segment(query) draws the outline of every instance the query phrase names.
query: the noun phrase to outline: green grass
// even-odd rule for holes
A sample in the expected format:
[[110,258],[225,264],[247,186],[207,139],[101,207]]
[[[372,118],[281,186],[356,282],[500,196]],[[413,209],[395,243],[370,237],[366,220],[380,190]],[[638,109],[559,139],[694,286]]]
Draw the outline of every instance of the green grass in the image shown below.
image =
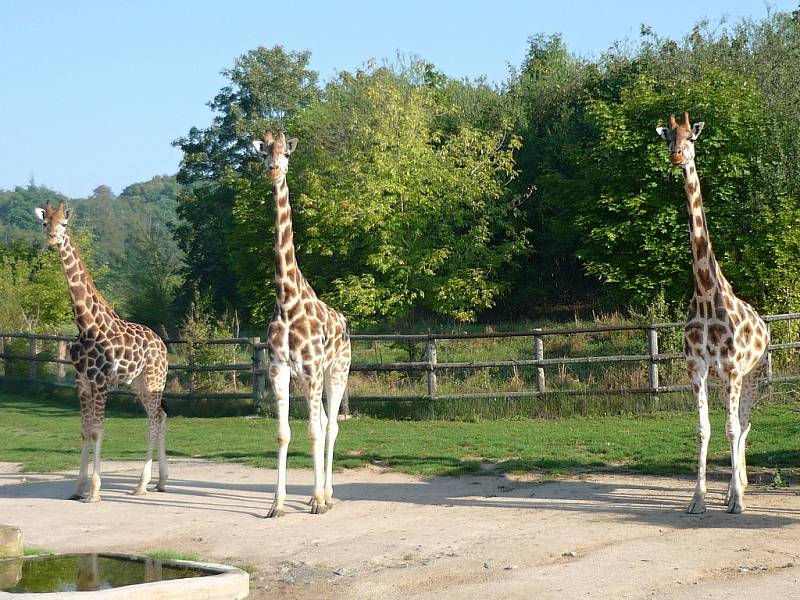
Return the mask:
[[24,546],[24,556],[35,556],[40,555],[51,554],[55,553],[52,550],[44,548],[33,546]]
[[[341,422],[335,465],[339,468],[353,468],[372,463],[411,474],[438,475],[478,472],[482,463],[495,463],[499,471],[543,470],[557,473],[588,469],[605,470],[629,470],[657,474],[694,473],[696,451],[694,414],[688,413],[658,413],[642,416],[571,417],[557,420],[514,419],[477,422],[425,421],[391,421],[363,417]],[[0,461],[18,462],[29,471],[52,471],[78,468],[80,445],[78,409],[75,405],[0,393]],[[175,418],[168,421],[168,454],[174,456],[238,462],[261,467],[276,466],[276,420],[269,418]],[[797,402],[756,406],[748,453],[750,466],[784,470],[800,467],[800,416]],[[146,420],[142,415],[113,411],[107,417],[103,459],[139,460],[143,458],[146,436]],[[291,467],[311,467],[306,422],[293,419],[289,461]],[[722,466],[729,464],[723,412],[712,411],[712,437],[709,455],[710,464]]]
[[144,552],[143,555],[150,558],[166,560],[182,560],[198,562],[205,562],[205,560],[197,554],[180,552],[171,550],[157,550],[153,551]]

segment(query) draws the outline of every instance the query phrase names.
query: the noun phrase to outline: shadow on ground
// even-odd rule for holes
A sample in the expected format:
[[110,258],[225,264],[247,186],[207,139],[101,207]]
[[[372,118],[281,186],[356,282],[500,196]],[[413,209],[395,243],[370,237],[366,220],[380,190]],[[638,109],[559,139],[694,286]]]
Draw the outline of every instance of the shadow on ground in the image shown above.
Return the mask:
[[[425,480],[408,477],[408,481],[358,482],[359,472],[346,472],[335,487],[336,500],[342,505],[367,501],[402,506],[433,506],[448,510],[463,508],[480,508],[490,510],[529,510],[534,518],[536,511],[559,511],[611,517],[624,522],[651,524],[675,529],[696,528],[767,529],[786,527],[800,522],[800,502],[797,489],[770,490],[762,487],[750,487],[746,497],[748,511],[740,515],[727,515],[723,507],[724,483],[711,484],[707,502],[709,511],[702,515],[686,515],[684,511],[691,495],[693,481],[686,478],[658,478],[618,474],[554,480],[522,481],[506,474],[439,477]],[[152,492],[145,496],[128,495],[139,479],[136,475],[109,474],[103,478],[103,503],[158,506],[214,512],[236,513],[263,518],[272,499],[274,472],[253,469],[252,474],[262,483],[205,481],[197,479],[170,479],[166,493]],[[49,498],[63,503],[75,489],[74,477],[42,481],[32,480],[17,484],[21,475],[0,475],[0,498]],[[311,485],[288,485],[288,512],[308,510],[305,501],[311,494]],[[786,508],[775,508],[775,496],[786,498]],[[225,465],[214,465],[224,471]]]

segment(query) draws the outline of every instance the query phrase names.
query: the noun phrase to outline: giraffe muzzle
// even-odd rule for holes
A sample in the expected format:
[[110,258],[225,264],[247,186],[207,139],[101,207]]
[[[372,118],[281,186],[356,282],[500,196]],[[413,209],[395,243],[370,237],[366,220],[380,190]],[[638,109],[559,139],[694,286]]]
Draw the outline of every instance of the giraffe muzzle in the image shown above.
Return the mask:
[[672,164],[677,166],[682,164],[685,161],[685,157],[681,154],[676,153],[672,153],[671,155],[670,153],[670,159],[672,163]]

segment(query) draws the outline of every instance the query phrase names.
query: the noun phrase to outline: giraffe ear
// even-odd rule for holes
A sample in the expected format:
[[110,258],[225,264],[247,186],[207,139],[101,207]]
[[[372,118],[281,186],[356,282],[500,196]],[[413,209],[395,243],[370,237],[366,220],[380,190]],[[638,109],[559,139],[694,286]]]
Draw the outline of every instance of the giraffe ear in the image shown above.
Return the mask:
[[69,220],[71,217],[72,212],[71,209],[65,208],[63,212],[64,217],[62,221],[66,224]]
[[286,154],[289,155],[293,153],[296,148],[298,143],[298,139],[296,138],[292,138],[286,141]]
[[692,132],[692,139],[695,140],[698,138],[704,126],[704,122],[698,122],[693,125],[691,130]]
[[262,152],[263,147],[264,143],[260,140],[253,140],[251,143],[257,153],[261,154]]
[[668,128],[663,126],[660,126],[655,129],[658,134],[663,140],[667,141],[668,139]]
[[34,212],[39,220],[43,223],[45,222],[45,210],[41,208],[34,208]]

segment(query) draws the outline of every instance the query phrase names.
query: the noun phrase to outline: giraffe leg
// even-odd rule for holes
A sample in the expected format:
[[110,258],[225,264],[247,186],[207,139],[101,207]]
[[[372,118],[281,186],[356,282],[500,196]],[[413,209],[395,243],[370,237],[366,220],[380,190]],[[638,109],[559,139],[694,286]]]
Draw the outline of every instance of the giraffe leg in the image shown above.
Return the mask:
[[[329,416],[325,407],[325,403],[321,399],[319,413],[320,430],[323,441],[323,458],[325,458],[325,452],[327,437],[327,433],[329,429]],[[328,502],[329,497],[327,493],[327,483],[328,485],[327,471],[325,471],[325,482],[323,486],[324,494],[324,501],[326,509],[331,508]],[[325,398],[327,402],[329,397],[328,392],[327,378],[326,378],[323,385],[323,389],[325,390]],[[335,420],[335,415],[331,415],[330,419]],[[313,497],[309,500],[309,504],[313,502]]]
[[169,469],[166,457],[166,429],[167,415],[161,404],[161,395],[159,392],[158,399],[159,405],[157,421],[158,425],[159,459],[159,478],[155,489],[160,492],[164,492],[169,475]]
[[747,475],[746,460],[746,440],[751,428],[750,419],[750,415],[753,407],[758,398],[760,385],[766,371],[766,355],[748,374],[743,377],[739,408],[739,419],[741,430],[741,434],[738,446],[739,462],[739,467],[738,476],[744,492],[749,484]]
[[276,398],[278,417],[278,477],[274,500],[266,518],[274,518],[284,515],[284,505],[286,494],[286,463],[288,447],[291,437],[291,432],[288,419],[289,409],[290,368],[288,364],[271,364],[269,370],[270,381]]
[[708,409],[707,384],[708,367],[704,362],[694,363],[689,364],[689,373],[697,406],[698,465],[697,480],[693,498],[687,510],[689,514],[699,514],[705,512],[706,476],[707,453],[711,432]]
[[743,512],[745,508],[743,498],[744,489],[740,476],[742,450],[739,446],[742,442],[742,429],[739,417],[739,408],[742,385],[742,376],[734,369],[723,383],[723,391],[728,409],[728,416],[726,424],[726,432],[728,436],[731,454],[731,478],[727,501],[727,512],[737,514]]
[[325,381],[325,395],[327,400],[329,420],[327,421],[325,463],[325,485],[324,489],[326,508],[331,509],[334,503],[333,498],[332,470],[333,466],[334,447],[338,434],[339,427],[338,422],[338,413],[342,398],[346,388],[349,369],[349,352],[327,371]]
[[147,487],[152,477],[152,456],[153,448],[157,439],[159,444],[159,481],[155,489],[163,492],[167,476],[167,468],[165,452],[165,424],[166,414],[161,405],[163,389],[166,379],[166,371],[156,368],[152,363],[147,365],[143,371],[132,384],[138,391],[139,397],[148,417],[148,440],[144,466],[139,484],[132,493],[136,495],[142,495],[147,493]]
[[104,421],[107,392],[106,380],[99,375],[92,386],[93,406],[93,421],[91,433],[91,437],[95,444],[94,453],[94,466],[89,494],[85,501],[91,503],[100,501],[101,475],[101,451],[104,432]]
[[321,372],[317,372],[308,382],[306,395],[309,413],[308,435],[312,446],[314,473],[314,485],[312,497],[310,502],[312,514],[324,514],[327,510],[324,491],[324,452],[325,438],[321,423],[323,407],[321,402],[323,389],[323,376]]
[[81,453],[79,473],[75,492],[68,498],[72,500],[82,500],[84,496],[88,480],[88,468],[89,450],[91,442],[91,433],[93,418],[91,407],[92,406],[91,387],[90,383],[83,377],[80,374],[77,379],[77,385],[81,411]]
[[144,391],[138,396],[145,407],[148,418],[148,436],[144,467],[137,487],[132,491],[132,495],[143,495],[147,493],[147,486],[151,480],[152,472],[152,456],[154,444],[158,435],[158,427],[159,427],[157,410],[153,407],[153,400],[151,396],[148,392]]

